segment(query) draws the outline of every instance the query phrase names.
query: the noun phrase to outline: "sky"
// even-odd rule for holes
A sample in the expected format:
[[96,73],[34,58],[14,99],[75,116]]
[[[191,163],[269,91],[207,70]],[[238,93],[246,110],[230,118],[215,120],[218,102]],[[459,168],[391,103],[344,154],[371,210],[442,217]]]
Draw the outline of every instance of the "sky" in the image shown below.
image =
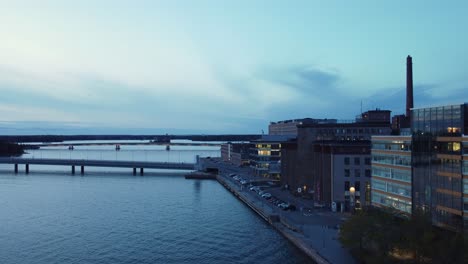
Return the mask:
[[270,121],[309,117],[351,120],[362,111],[378,108],[391,110],[393,115],[405,112],[406,55],[413,57],[415,107],[462,103],[468,101],[468,37],[466,33],[468,1],[275,1],[176,1],[62,0],[10,1],[0,0],[0,134],[93,133],[142,133],[149,134],[172,133],[257,133],[266,131]]

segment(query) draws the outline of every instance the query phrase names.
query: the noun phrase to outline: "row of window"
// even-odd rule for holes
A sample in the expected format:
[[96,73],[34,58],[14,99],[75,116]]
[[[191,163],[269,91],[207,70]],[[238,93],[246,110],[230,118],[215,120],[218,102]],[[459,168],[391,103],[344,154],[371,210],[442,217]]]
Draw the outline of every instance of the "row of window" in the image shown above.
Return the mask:
[[372,154],[372,161],[374,162],[392,165],[407,166],[411,166],[411,156],[394,155],[386,154]]
[[463,166],[462,173],[468,175],[468,160],[464,160],[463,162]]
[[439,135],[459,135],[461,131],[461,123],[462,117],[461,112],[462,108],[461,105],[451,105],[453,106],[436,107],[432,108],[420,109],[416,109],[412,111],[412,128],[416,131],[426,132],[430,132]]
[[445,207],[452,208],[459,210],[462,206],[462,203],[460,197],[440,192],[435,192],[434,196],[436,205],[440,205]]
[[[360,193],[360,181],[355,181],[353,186],[350,185],[350,181],[345,181],[344,190],[345,191],[349,191],[351,186],[352,187],[356,188],[355,189],[355,191],[359,191]],[[364,187],[368,185],[369,183],[370,182],[365,182],[365,186]]]
[[384,129],[380,128],[356,128],[350,129],[352,128],[343,129],[345,128],[334,129],[328,128],[330,129],[318,129],[318,134],[327,135],[331,135],[338,134],[336,135],[343,134],[363,134],[367,135],[372,134],[380,134],[384,133]]
[[372,189],[380,190],[386,192],[395,194],[411,198],[411,186],[404,185],[391,182],[388,182],[380,180],[373,178],[371,182],[372,182]]
[[411,149],[411,143],[409,142],[400,142],[396,143],[392,142],[373,142],[372,145],[372,149],[386,150],[401,151],[410,151]]
[[275,149],[279,149],[281,148],[281,144],[255,144],[255,148],[259,148],[257,149],[262,148]]
[[[359,157],[354,157],[354,165],[360,165],[361,163],[361,158]],[[371,158],[364,158],[364,164],[367,165],[371,165]],[[350,157],[345,157],[344,160],[344,164],[346,165],[350,165]]]
[[407,182],[411,182],[411,171],[407,170],[393,169],[374,166],[372,166],[372,175],[398,180]]
[[[361,175],[361,169],[354,169],[354,177],[360,177]],[[349,169],[344,169],[344,176],[346,177],[350,177],[351,175],[351,170]],[[370,169],[366,169],[365,172],[365,177],[371,177],[371,171]]]
[[387,195],[375,192],[372,192],[372,203],[376,203],[384,206],[394,208],[401,211],[408,213],[411,213],[411,202]]

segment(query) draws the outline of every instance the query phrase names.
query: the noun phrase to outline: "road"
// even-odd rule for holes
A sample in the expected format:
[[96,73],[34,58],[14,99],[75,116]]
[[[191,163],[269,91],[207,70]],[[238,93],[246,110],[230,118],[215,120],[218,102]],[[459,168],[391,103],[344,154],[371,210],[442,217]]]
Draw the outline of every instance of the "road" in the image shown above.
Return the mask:
[[234,173],[248,181],[263,180],[263,178],[254,176],[249,167],[239,167],[229,163],[221,161],[220,159],[211,159],[209,162],[211,166],[219,168],[219,174],[235,184],[252,198],[255,199],[264,206],[269,207],[273,212],[277,213],[285,224],[292,227],[305,236],[309,244],[331,263],[356,263],[347,249],[343,248],[338,239],[339,233],[338,227],[349,217],[349,214],[335,212],[331,212],[329,209],[315,208],[312,200],[294,196],[290,192],[279,187],[274,187],[266,188],[266,191],[270,193],[275,197],[295,205],[297,209],[296,211],[284,211],[273,204],[266,199],[262,198],[254,191],[250,191],[247,185],[243,186],[237,181],[228,175]]

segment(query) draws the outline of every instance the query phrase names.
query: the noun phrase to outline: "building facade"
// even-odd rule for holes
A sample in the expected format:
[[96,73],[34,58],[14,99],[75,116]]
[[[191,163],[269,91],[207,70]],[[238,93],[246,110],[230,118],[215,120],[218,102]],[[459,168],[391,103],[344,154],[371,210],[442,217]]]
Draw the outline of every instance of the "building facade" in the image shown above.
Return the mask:
[[261,140],[252,141],[250,144],[250,166],[253,171],[254,175],[277,180],[281,179],[281,154],[282,144],[289,142],[295,138],[292,136],[273,136],[269,135],[267,136],[263,136]]
[[223,161],[232,163],[232,164],[240,166],[249,164],[250,156],[250,143],[229,143],[231,142],[224,144],[221,145],[221,157]]
[[468,103],[464,104],[415,109],[411,109],[411,136],[372,137],[372,205],[383,207],[392,207],[404,213],[410,213],[421,210],[429,214],[434,225],[452,230],[467,230],[468,226],[468,138],[466,134],[468,130]]
[[411,183],[411,136],[372,136],[372,173],[371,190],[372,202],[373,206],[392,208],[406,214],[411,214],[412,206],[411,196],[412,192]]
[[278,135],[283,136],[281,135],[290,136],[297,136],[298,132],[298,130],[297,126],[299,125],[317,123],[335,123],[338,121],[335,119],[319,119],[307,118],[303,118],[301,119],[296,119],[286,120],[274,122],[270,122],[268,129],[268,134],[271,135]]
[[412,130],[413,134],[412,139],[412,203],[413,210],[421,210],[430,212],[433,224],[446,228],[456,230],[465,229],[468,225],[468,177],[466,169],[468,160],[468,153],[467,148],[468,138],[466,134],[468,130],[468,103],[463,104],[429,108],[413,109],[411,113]]
[[[345,189],[349,183],[349,188],[357,185],[359,189],[359,199],[365,202],[366,196],[362,194],[362,190],[369,186],[370,180],[362,180],[366,175],[370,176],[370,161],[371,135],[391,135],[390,111],[384,110],[376,110],[372,113],[366,112],[352,122],[320,123],[313,123],[298,125],[297,146],[287,148],[284,152],[281,165],[282,171],[282,183],[289,185],[292,192],[301,187],[301,194],[305,188],[307,194],[310,194],[315,201],[329,206],[334,202],[346,204],[349,199],[349,194]],[[355,158],[359,161],[359,169],[354,167],[353,162]],[[370,200],[370,195],[367,195],[367,204]],[[295,159],[289,158],[289,156],[298,157]],[[348,158],[352,160],[348,165]]]

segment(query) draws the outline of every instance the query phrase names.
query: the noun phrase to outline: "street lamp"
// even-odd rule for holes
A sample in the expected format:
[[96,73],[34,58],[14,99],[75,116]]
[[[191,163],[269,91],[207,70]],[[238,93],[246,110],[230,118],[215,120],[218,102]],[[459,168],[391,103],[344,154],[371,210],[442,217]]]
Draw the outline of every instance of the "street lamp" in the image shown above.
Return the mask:
[[350,202],[351,212],[354,212],[354,203],[355,193],[355,189],[354,187],[350,187],[349,191],[350,193]]

